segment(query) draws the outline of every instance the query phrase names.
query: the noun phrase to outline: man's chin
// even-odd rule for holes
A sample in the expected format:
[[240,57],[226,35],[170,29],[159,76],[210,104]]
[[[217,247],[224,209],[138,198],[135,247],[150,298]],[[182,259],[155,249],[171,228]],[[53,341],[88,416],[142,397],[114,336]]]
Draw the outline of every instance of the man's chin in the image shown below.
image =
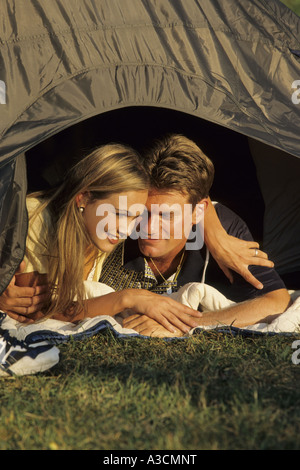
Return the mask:
[[144,256],[151,257],[155,257],[162,256],[164,253],[164,240],[156,239],[147,240],[143,239],[139,239],[138,242],[140,251],[141,251]]

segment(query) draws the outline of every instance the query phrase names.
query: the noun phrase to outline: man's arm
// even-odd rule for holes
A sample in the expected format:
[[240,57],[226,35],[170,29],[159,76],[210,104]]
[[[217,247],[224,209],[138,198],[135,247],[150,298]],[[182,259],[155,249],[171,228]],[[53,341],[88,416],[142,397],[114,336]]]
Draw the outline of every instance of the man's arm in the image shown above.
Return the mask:
[[254,299],[248,300],[244,302],[236,304],[227,308],[216,311],[208,312],[204,312],[202,318],[197,321],[199,326],[207,326],[230,325],[242,328],[251,325],[258,323],[270,323],[287,309],[291,304],[291,299],[286,289],[278,289],[278,290],[270,292]]
[[[233,326],[241,328],[259,323],[270,323],[290,306],[291,302],[291,298],[286,289],[279,289],[256,298],[216,311],[204,312],[202,318],[196,320],[199,326],[212,326],[212,327],[224,325]],[[133,329],[139,333],[147,336],[160,337],[181,336],[183,332],[171,333],[152,320],[143,316],[136,315],[132,315],[127,318],[123,319],[123,327]]]
[[233,278],[231,270],[242,276],[246,281],[257,289],[263,289],[263,284],[249,271],[249,265],[254,265],[268,267],[273,267],[274,263],[268,259],[268,255],[259,249],[259,244],[254,241],[243,240],[233,236],[229,235],[223,227],[219,219],[213,204],[208,197],[208,206],[205,212],[204,227],[204,237],[205,243],[214,258],[228,279],[233,283]]

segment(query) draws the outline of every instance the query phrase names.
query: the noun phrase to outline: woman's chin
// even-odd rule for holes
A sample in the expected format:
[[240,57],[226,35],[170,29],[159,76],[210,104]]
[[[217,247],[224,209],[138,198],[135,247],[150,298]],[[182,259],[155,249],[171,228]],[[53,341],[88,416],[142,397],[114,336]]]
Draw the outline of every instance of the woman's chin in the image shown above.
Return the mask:
[[124,241],[123,239],[111,237],[107,237],[107,238],[98,241],[97,245],[100,251],[101,250],[103,252],[108,253],[112,252],[117,245]]

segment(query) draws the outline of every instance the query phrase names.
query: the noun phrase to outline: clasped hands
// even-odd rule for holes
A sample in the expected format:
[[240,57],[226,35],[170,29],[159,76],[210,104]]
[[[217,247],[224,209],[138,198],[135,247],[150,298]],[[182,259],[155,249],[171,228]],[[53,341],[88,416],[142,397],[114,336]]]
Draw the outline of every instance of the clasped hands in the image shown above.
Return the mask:
[[129,309],[127,309],[115,317],[119,321],[123,328],[132,329],[138,333],[144,336],[156,337],[160,338],[169,337],[180,337],[186,335],[187,333],[178,328],[172,332],[155,320],[151,318],[146,315],[135,313]]

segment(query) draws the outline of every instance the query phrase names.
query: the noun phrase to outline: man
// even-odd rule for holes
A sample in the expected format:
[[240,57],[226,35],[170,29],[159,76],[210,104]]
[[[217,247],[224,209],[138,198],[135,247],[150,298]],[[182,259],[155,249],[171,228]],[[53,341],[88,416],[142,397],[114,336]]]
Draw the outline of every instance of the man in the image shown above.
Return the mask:
[[[231,300],[238,302],[246,302],[222,311],[206,313],[201,320],[202,324],[214,324],[219,322],[239,326],[255,323],[283,312],[289,304],[290,298],[282,281],[273,269],[266,267],[272,265],[260,251],[252,249],[258,246],[252,239],[250,232],[241,219],[224,206],[217,204],[214,209],[208,196],[214,175],[213,164],[195,143],[182,136],[175,135],[162,140],[146,155],[145,160],[151,180],[151,186],[147,203],[147,220],[141,223],[142,231],[138,239],[128,238],[124,244],[119,245],[106,262],[99,280],[117,290],[128,288],[142,288],[159,293],[175,291],[188,282],[203,282],[212,285]],[[262,258],[251,258],[256,266],[249,267],[252,278],[234,273],[230,284],[228,271],[224,266],[224,258],[219,257],[222,245],[230,246],[231,240],[241,243],[241,248],[259,254]],[[0,308],[5,311],[25,315],[35,311],[37,302],[43,301],[43,294],[39,288],[35,288],[39,294],[28,298],[28,303],[21,296],[22,302],[17,302],[17,297],[25,294],[15,284],[15,276],[8,290],[0,298]],[[206,247],[194,249],[193,241],[188,243],[189,233],[187,227],[197,226],[201,211],[205,211],[204,235],[206,246],[213,255],[206,266]],[[158,325],[139,315],[124,318],[124,326],[131,327],[146,334]],[[162,232],[165,228],[165,217],[170,217],[169,232],[163,236]],[[191,208],[190,221],[182,216],[187,206]],[[165,204],[166,214],[161,209],[161,204]],[[186,325],[182,325],[182,331],[186,331]],[[257,290],[257,282],[262,288]],[[177,236],[181,227],[181,236]],[[167,209],[175,207],[175,211]]]
[[[231,284],[212,256],[206,266],[206,246],[200,249],[187,249],[188,235],[183,234],[186,221],[182,215],[180,222],[176,218],[176,207],[183,215],[185,206],[192,205],[192,223],[197,224],[197,206],[212,211],[211,204],[208,195],[213,180],[214,170],[211,162],[194,142],[182,136],[175,135],[158,142],[145,158],[151,180],[151,186],[147,202],[147,222],[142,224],[147,233],[142,232],[137,240],[129,238],[111,254],[104,265],[99,281],[117,290],[128,288],[143,288],[161,294],[176,291],[186,283],[204,281],[217,289],[232,301],[239,302],[235,306],[219,311],[207,313],[199,321],[199,325],[231,324],[242,327],[259,322],[269,322],[277,315],[286,310],[290,303],[290,297],[283,282],[273,268],[262,266],[253,266],[249,268],[253,276],[261,282],[263,288],[258,290],[241,276],[235,273]],[[218,203],[215,208],[220,221],[227,234],[242,240],[251,241],[252,237],[245,223],[234,212]],[[134,315],[123,320],[123,325],[147,334],[154,331],[155,321],[138,315]],[[211,223],[209,229],[205,234],[206,245],[213,251],[213,246],[208,235],[213,232]],[[170,229],[168,235],[164,236],[164,218],[170,218]],[[175,229],[181,223],[182,238],[175,237]],[[169,208],[175,207],[175,211],[167,213]]]

